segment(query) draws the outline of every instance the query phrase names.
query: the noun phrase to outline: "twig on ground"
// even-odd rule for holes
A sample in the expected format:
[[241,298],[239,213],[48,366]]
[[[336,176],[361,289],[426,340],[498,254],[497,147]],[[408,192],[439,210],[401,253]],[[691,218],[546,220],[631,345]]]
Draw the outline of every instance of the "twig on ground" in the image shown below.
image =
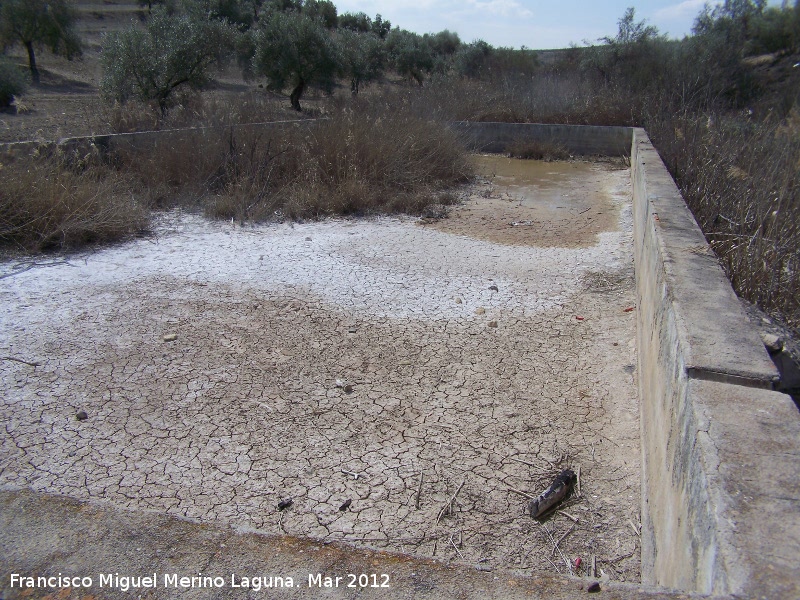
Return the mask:
[[589,576],[593,578],[597,576],[596,559],[596,555],[592,554],[591,556],[590,567],[590,574]]
[[554,552],[558,551],[559,555],[564,562],[567,568],[567,573],[572,576],[572,567],[571,563],[564,555],[559,548],[555,540],[550,532],[547,528],[545,524],[540,522],[540,526],[543,528],[550,540],[554,547]]
[[623,555],[618,556],[612,559],[601,560],[598,562],[603,562],[609,564],[614,564],[625,559],[630,558],[634,555],[636,551],[635,545],[634,548],[630,553]]
[[641,534],[639,529],[629,518],[628,523],[634,531],[635,532],[637,536],[641,538]]
[[418,511],[420,508],[420,503],[422,488],[423,484],[424,474],[423,472],[420,472],[420,477],[419,484],[416,496],[415,505],[415,507]]
[[563,510],[559,510],[557,514],[562,514],[567,517],[575,523],[579,523],[580,519]]
[[28,361],[13,357],[9,356],[0,356],[0,360],[12,361],[28,365],[34,367],[42,365],[40,362]]
[[451,534],[449,540],[450,543],[454,548],[462,560],[466,560],[465,558],[453,540],[453,535],[455,534]]
[[558,549],[560,552],[559,545],[570,533],[571,533],[575,530],[575,525],[571,526],[569,530],[562,535],[556,542],[552,552],[550,556],[554,556],[555,552]]
[[508,457],[509,459],[510,460],[526,465],[539,471],[543,474],[547,472],[545,471],[540,467],[532,463],[513,457]]
[[531,500],[535,499],[537,497],[512,487],[506,484],[504,484],[507,489],[518,494],[523,496]]
[[445,514],[445,512],[452,515],[452,506],[457,496],[465,484],[465,480],[463,480],[456,491],[450,499],[442,508],[439,512],[437,517],[436,524],[438,525],[441,519]]
[[581,467],[582,466],[578,465],[576,471],[576,476],[577,496],[580,497],[581,495]]

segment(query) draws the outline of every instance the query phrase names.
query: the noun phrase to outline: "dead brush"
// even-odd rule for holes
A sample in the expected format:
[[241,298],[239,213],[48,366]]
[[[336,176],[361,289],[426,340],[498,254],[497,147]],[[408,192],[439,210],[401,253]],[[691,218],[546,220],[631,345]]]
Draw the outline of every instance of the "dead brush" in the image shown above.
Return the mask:
[[100,105],[98,120],[104,125],[102,129],[118,133],[128,133],[197,127],[223,127],[235,125],[299,119],[297,113],[286,108],[284,99],[254,92],[230,92],[223,90],[213,90],[200,94],[195,92],[185,93],[179,96],[177,105],[163,115],[156,104],[131,100],[124,104]]
[[549,162],[563,160],[567,160],[571,157],[569,151],[562,145],[552,142],[537,140],[518,140],[507,145],[506,150],[507,154],[512,158],[539,160]]
[[16,251],[39,252],[76,248],[87,245],[107,243],[126,238],[147,228],[149,220],[149,207],[131,192],[131,179],[89,160],[77,165],[57,156],[49,156],[3,161],[0,170],[0,245]]
[[[260,221],[278,218],[318,218],[329,215],[366,214],[386,212],[411,212],[417,214],[431,203],[442,203],[439,195],[446,189],[469,179],[472,173],[464,148],[455,134],[443,125],[419,119],[406,112],[383,113],[381,108],[366,106],[337,110],[329,119],[309,124],[289,124],[270,128],[267,133],[228,128],[221,128],[182,132],[119,153],[117,159],[124,171],[137,174],[143,186],[158,191],[157,197],[172,194],[172,204],[197,204],[208,216],[245,221]],[[168,207],[170,200],[158,205]]]
[[800,137],[787,133],[787,122],[748,123],[737,117],[719,115],[710,120],[706,116],[670,118],[653,127],[659,150],[676,178],[683,194],[738,294],[773,314],[778,315],[796,331],[800,325],[800,182]]

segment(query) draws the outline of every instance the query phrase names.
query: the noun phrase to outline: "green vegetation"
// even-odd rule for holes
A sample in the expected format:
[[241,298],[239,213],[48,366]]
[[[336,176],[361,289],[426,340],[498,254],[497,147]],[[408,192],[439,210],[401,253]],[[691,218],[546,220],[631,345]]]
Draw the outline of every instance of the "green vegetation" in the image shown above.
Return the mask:
[[338,50],[334,41],[325,28],[323,21],[304,14],[276,12],[268,17],[263,25],[254,33],[255,55],[253,61],[255,74],[267,77],[270,88],[280,90],[288,86],[291,88],[290,101],[294,110],[301,111],[300,99],[308,85],[318,85],[328,90],[332,89],[334,78],[340,68]]
[[124,31],[111,34],[106,41],[102,56],[104,74],[101,83],[101,92],[106,98],[121,102],[134,98],[144,101],[154,101],[164,114],[173,102],[175,91],[184,86],[200,88],[210,80],[210,69],[221,57],[231,37],[231,28],[217,20],[203,20],[187,15],[170,15],[165,11],[156,9],[144,30],[133,27]]
[[35,48],[48,47],[53,53],[62,54],[70,59],[81,54],[81,43],[74,29],[76,16],[67,0],[4,0],[0,5],[0,43],[4,48],[20,43],[26,48],[32,80],[34,84],[40,84],[40,74],[36,63]]

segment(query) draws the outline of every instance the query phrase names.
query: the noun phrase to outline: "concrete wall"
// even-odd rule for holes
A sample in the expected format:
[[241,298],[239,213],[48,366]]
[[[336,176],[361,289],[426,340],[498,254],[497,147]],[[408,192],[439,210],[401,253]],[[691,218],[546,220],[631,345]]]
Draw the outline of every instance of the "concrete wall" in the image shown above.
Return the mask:
[[602,155],[621,156],[630,154],[632,128],[566,125],[505,123],[485,123],[459,122],[450,126],[463,135],[467,146],[471,149],[482,152],[504,152],[509,144],[521,141],[535,141],[556,144],[564,147],[573,154],[582,155]]
[[789,396],[771,391],[777,379],[776,371],[674,183],[643,129],[633,131],[632,151],[635,257],[638,304],[638,348],[643,460],[643,583],[716,594],[733,593],[749,597],[800,598],[800,416]]

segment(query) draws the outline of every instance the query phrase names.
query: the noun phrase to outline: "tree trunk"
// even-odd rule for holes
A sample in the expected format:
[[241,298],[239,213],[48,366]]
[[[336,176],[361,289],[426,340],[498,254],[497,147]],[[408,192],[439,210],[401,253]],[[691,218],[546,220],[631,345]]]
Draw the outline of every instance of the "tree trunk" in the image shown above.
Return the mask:
[[27,50],[29,59],[29,65],[31,73],[32,79],[33,84],[38,85],[40,82],[40,74],[38,69],[36,65],[35,53],[34,52],[33,44],[30,40],[24,43]]
[[358,78],[352,78],[351,81],[351,92],[352,96],[357,96],[359,92],[359,82]]
[[297,85],[291,93],[290,98],[292,108],[299,112],[303,111],[299,101],[305,89],[306,85],[304,79],[300,78]]

